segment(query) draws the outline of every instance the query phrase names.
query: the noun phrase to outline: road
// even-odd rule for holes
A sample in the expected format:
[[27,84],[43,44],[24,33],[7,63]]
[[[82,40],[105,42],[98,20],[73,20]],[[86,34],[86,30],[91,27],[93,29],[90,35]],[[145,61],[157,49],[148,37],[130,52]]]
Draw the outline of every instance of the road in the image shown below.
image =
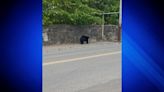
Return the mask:
[[51,46],[43,47],[43,92],[121,92],[121,45],[117,43],[107,42],[98,42],[100,43],[96,43],[81,45],[77,44],[73,45],[67,45]]

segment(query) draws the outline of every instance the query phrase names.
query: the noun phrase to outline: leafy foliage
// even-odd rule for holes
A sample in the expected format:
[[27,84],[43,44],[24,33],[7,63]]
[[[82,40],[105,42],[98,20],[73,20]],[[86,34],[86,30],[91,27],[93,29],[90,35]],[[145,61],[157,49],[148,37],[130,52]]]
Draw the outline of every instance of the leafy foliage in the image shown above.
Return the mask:
[[[43,24],[44,26],[58,24],[64,24],[81,25],[88,25],[88,24],[92,25],[97,24],[101,24],[102,22],[102,17],[101,13],[104,12],[115,12],[119,11],[119,0],[43,0]],[[118,22],[118,16],[117,14],[115,15],[105,15],[105,24],[117,24]]]

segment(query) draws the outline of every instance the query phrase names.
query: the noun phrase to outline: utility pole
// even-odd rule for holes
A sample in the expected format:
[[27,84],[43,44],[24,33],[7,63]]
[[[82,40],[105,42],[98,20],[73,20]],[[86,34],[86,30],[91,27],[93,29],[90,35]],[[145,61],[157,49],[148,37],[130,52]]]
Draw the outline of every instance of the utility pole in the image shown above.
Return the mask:
[[118,42],[121,42],[121,37],[122,25],[122,0],[120,0],[120,6],[119,13],[120,11],[119,15],[119,19],[118,30]]
[[102,40],[104,40],[104,11],[102,14]]
[[104,40],[104,23],[105,19],[104,21],[104,15],[110,15],[115,14],[119,14],[119,12],[114,12],[104,13],[105,12],[101,13],[102,15],[102,34],[101,32],[102,36],[102,40]]

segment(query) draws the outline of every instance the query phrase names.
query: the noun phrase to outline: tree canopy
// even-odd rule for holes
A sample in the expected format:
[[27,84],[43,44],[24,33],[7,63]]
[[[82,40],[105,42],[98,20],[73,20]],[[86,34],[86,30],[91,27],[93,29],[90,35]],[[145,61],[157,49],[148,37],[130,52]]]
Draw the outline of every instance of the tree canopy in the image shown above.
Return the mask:
[[[88,25],[101,24],[102,22],[102,17],[101,13],[106,12],[118,12],[119,10],[119,0],[43,0],[43,24],[44,26],[58,24],[63,24],[80,25]],[[118,22],[118,14],[114,15],[105,15],[105,24],[117,24]]]

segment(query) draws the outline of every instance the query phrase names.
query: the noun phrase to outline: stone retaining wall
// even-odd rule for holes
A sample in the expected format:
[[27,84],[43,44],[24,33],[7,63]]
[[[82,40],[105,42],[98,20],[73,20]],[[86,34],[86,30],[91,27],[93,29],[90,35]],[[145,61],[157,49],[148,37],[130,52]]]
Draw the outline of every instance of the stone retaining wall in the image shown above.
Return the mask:
[[[44,45],[59,44],[77,43],[79,43],[79,39],[81,35],[86,35],[90,37],[89,42],[93,42],[100,41],[102,40],[102,26],[100,25],[82,25],[78,26],[68,25],[53,25],[55,26],[44,27],[43,32],[43,43]],[[104,28],[104,38],[103,40],[108,41],[117,41],[118,26],[112,25],[105,25]]]

